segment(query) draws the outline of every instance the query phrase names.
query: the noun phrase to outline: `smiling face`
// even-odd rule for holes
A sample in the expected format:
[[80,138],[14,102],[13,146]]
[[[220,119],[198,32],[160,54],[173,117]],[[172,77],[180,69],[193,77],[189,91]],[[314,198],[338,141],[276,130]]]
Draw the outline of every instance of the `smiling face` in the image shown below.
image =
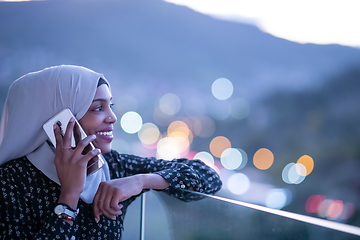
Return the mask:
[[102,153],[110,152],[111,148],[111,143],[113,139],[113,125],[117,119],[112,109],[113,104],[111,103],[112,97],[111,92],[106,84],[101,84],[97,89],[93,101],[85,115],[79,120],[79,122],[86,134],[89,135],[95,134],[96,138],[93,142],[94,146],[100,149]]

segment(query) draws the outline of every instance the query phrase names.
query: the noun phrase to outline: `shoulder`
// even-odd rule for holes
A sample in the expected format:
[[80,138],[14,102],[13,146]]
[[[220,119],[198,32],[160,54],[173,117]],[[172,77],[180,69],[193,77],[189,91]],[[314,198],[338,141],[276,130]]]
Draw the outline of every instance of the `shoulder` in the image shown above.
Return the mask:
[[0,166],[0,186],[2,186],[2,189],[14,189],[25,188],[31,183],[33,178],[37,176],[38,171],[30,162],[26,157],[16,159],[12,160]]
[[28,171],[33,167],[26,157],[23,157],[9,161],[4,164],[0,166],[0,175],[2,178],[2,175],[6,174],[8,175],[21,174]]

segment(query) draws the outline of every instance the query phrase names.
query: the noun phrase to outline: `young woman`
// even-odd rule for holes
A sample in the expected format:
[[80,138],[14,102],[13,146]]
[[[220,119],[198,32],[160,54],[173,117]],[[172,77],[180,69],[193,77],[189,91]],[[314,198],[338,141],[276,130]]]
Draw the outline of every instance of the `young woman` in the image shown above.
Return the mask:
[[[117,119],[112,109],[110,85],[103,75],[79,66],[62,65],[27,74],[14,82],[10,87],[1,118],[0,129],[0,186],[2,193],[0,197],[0,234],[2,239],[121,239],[124,218],[127,207],[139,194],[148,189],[163,190],[173,196],[186,201],[200,199],[181,190],[186,189],[207,193],[214,193],[220,189],[222,184],[217,173],[199,160],[176,159],[168,161],[122,154],[110,149],[113,137],[112,130]],[[49,142],[46,134],[42,127],[44,123],[65,108],[70,109],[88,136],[77,143],[77,147],[71,147],[71,137],[74,131],[75,119],[71,119],[63,137],[59,126],[54,125],[54,132],[56,139],[56,148]],[[106,161],[102,168],[87,177],[87,165],[90,159],[101,152]],[[96,148],[83,155],[84,149],[91,141]]]

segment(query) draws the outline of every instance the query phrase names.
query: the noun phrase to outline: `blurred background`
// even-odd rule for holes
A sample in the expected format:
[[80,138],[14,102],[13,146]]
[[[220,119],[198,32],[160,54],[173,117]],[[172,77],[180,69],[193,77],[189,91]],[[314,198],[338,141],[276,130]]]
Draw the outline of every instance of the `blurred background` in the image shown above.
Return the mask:
[[65,64],[81,65],[103,74],[111,83],[117,118],[113,148],[120,152],[170,160],[181,157],[201,159],[217,171],[223,180],[223,188],[217,195],[229,198],[353,225],[360,226],[360,93],[360,21],[355,10],[360,7],[357,1],[311,1],[228,1],[178,1],[146,0],[75,0],[71,1],[38,1],[0,2],[0,112],[11,83],[24,74],[51,66]]

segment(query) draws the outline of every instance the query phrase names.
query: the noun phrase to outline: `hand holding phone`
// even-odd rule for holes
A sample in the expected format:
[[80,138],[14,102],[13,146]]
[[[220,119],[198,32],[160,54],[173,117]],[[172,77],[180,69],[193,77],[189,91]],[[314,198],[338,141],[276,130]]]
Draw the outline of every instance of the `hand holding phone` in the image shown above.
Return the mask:
[[[76,149],[77,144],[83,139],[87,137],[87,136],[81,126],[75,118],[69,109],[64,109],[59,113],[46,122],[43,126],[43,128],[48,136],[50,141],[56,149],[56,141],[54,131],[54,124],[56,124],[60,127],[63,137],[65,134],[65,132],[71,118],[73,118],[75,122],[73,132],[71,138],[71,147]],[[87,176],[97,171],[104,165],[105,161],[100,153],[99,155],[95,156],[89,160],[87,167]],[[95,148],[91,142],[83,149],[82,154],[84,155]]]

